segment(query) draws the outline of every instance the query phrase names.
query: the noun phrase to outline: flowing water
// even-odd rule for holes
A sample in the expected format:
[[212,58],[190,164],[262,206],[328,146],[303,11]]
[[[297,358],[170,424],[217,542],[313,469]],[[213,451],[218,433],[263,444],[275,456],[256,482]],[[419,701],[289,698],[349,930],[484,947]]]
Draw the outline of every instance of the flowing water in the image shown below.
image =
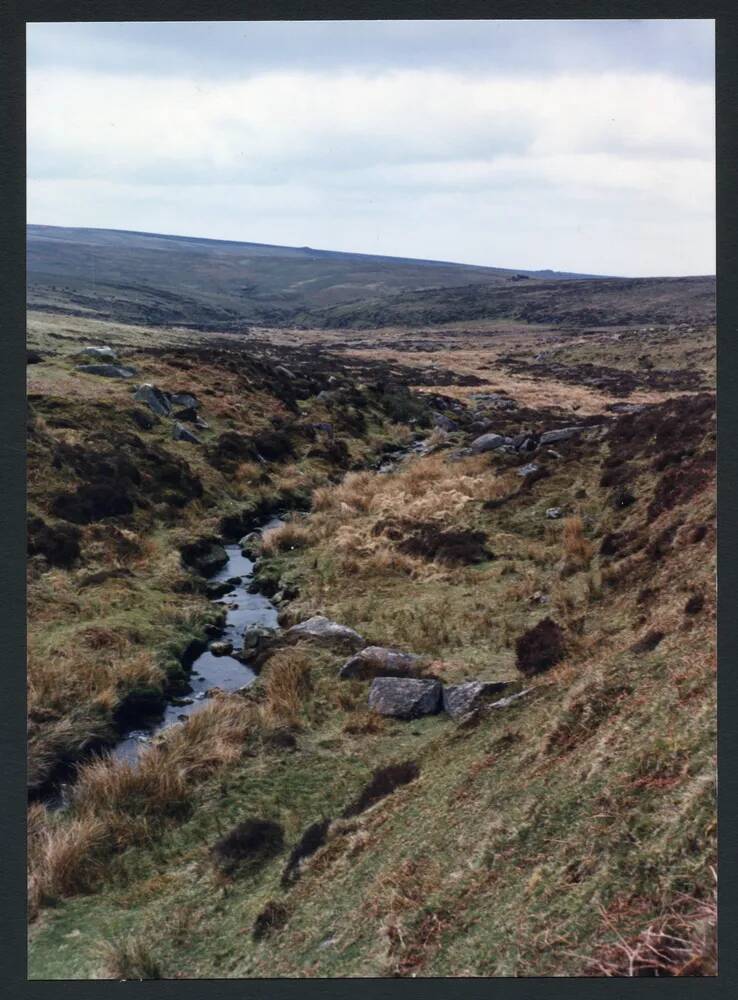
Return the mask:
[[[190,683],[191,690],[186,696],[173,698],[166,707],[163,714],[139,724],[125,733],[111,752],[115,758],[127,761],[135,760],[141,749],[157,734],[173,725],[184,721],[206,704],[208,691],[215,688],[225,691],[236,691],[251,684],[257,676],[250,667],[231,656],[216,656],[208,649],[195,660],[191,668]],[[234,544],[224,546],[229,558],[225,566],[210,578],[214,583],[239,579],[226,594],[213,601],[227,608],[224,630],[218,641],[229,641],[235,650],[241,649],[245,632],[255,627],[277,628],[277,609],[265,595],[248,593],[255,563],[242,554],[240,547]],[[279,525],[282,521],[276,518],[265,524],[261,530]]]

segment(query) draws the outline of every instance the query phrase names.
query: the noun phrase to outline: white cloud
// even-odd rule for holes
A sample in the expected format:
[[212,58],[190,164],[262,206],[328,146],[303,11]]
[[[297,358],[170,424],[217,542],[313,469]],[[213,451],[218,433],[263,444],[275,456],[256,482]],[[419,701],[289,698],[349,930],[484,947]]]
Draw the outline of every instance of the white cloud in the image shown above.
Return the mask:
[[547,78],[473,73],[434,68],[369,72],[266,72],[241,79],[120,74],[47,67],[30,70],[28,84],[29,219],[39,223],[127,228],[525,267],[550,267],[604,273],[706,273],[714,268],[714,133],[712,84],[662,73],[599,71],[551,74]]

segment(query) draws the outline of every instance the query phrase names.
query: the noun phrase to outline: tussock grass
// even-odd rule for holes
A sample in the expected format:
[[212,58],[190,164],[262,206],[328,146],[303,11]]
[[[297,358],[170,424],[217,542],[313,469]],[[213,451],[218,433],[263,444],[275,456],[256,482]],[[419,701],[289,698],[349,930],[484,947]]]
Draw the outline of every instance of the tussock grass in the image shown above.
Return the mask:
[[566,571],[575,572],[588,569],[595,549],[594,543],[587,539],[585,535],[583,519],[577,514],[576,516],[565,519],[563,523],[562,542]]
[[53,825],[42,806],[37,806],[29,817],[29,846],[28,850],[29,880],[28,902],[31,919],[37,915],[41,906],[63,897],[90,890],[98,883],[102,868],[100,860],[108,846],[108,832],[103,821],[87,816]]
[[286,723],[297,727],[301,716],[304,702],[311,689],[311,667],[308,653],[294,649],[284,649],[276,652],[270,659],[264,675],[265,700],[260,706],[264,718],[278,723]]
[[146,748],[134,764],[104,756],[79,767],[68,814],[53,818],[38,806],[31,812],[29,861],[32,908],[36,913],[41,903],[82,892],[100,880],[115,854],[134,844],[145,843],[170,822],[181,820],[192,811],[194,782],[238,761],[248,743],[268,732],[268,724],[255,707],[236,697],[213,699],[183,725],[168,730],[159,743]]
[[102,960],[102,978],[121,981],[159,980],[165,978],[160,961],[155,954],[147,938],[143,935],[130,935],[101,943],[98,949]]
[[308,527],[299,521],[287,521],[282,524],[267,530],[262,534],[261,543],[261,553],[266,556],[272,556],[282,552],[304,547],[310,543],[312,535]]

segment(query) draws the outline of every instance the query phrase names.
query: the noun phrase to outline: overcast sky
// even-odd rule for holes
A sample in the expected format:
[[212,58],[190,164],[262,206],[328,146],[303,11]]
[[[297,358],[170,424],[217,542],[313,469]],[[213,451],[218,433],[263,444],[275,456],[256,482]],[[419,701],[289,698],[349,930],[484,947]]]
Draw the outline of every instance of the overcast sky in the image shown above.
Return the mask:
[[213,22],[28,24],[28,221],[41,224],[114,228],[456,261],[498,266],[630,275],[706,274],[714,272],[714,40],[712,20],[588,21]]

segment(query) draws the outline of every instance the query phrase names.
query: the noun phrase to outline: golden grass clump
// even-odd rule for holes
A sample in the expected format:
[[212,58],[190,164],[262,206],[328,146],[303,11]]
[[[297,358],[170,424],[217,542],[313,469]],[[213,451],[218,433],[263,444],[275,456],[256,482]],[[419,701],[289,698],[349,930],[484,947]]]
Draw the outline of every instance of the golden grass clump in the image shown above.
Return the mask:
[[567,569],[575,571],[583,570],[589,567],[595,548],[594,544],[585,537],[584,530],[584,525],[581,517],[577,515],[566,519],[563,523],[562,542]]
[[100,873],[100,857],[108,846],[108,832],[104,823],[92,816],[85,816],[56,824],[52,823],[44,807],[32,807],[29,813],[28,865],[29,869],[28,903],[30,917],[34,918],[45,903],[89,889],[96,884]]
[[270,659],[265,675],[265,701],[260,707],[267,720],[272,719],[276,722],[289,724],[294,726],[298,725],[303,703],[312,688],[310,660],[306,653],[293,649],[285,649],[277,652]]
[[261,540],[261,550],[264,555],[271,556],[281,552],[308,546],[312,538],[312,534],[307,525],[298,521],[287,521],[282,524],[264,531]]
[[29,898],[32,917],[44,902],[83,891],[100,880],[105,864],[115,852],[148,839],[164,824],[186,814],[191,807],[194,781],[238,760],[249,737],[260,733],[266,728],[257,710],[240,698],[213,699],[183,725],[170,728],[160,742],[145,749],[135,764],[117,761],[107,755],[79,767],[68,813],[55,820],[37,806],[29,814]]

